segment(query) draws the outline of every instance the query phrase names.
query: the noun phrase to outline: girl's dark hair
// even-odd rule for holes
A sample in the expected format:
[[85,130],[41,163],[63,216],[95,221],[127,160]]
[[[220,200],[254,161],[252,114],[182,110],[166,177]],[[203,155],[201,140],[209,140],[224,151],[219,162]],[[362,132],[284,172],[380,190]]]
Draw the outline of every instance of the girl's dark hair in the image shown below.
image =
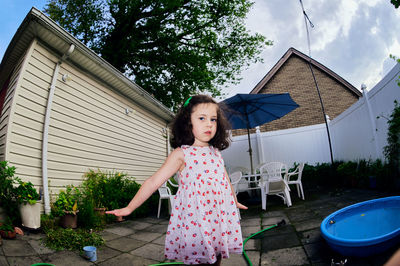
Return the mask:
[[192,130],[191,115],[193,111],[193,108],[199,104],[206,103],[211,103],[217,105],[217,128],[215,136],[209,141],[209,144],[221,150],[228,148],[230,143],[228,130],[230,129],[230,125],[228,121],[223,114],[218,105],[212,97],[205,95],[197,95],[192,97],[187,104],[182,105],[175,117],[170,126],[171,132],[171,136],[170,143],[173,148],[179,147],[183,145],[192,145],[195,139]]

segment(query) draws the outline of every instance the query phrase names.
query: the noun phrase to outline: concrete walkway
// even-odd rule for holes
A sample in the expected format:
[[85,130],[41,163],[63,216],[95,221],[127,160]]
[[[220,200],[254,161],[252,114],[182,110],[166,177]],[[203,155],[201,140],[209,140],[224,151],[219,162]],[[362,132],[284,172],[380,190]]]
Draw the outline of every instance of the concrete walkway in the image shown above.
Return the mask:
[[[244,239],[257,232],[284,219],[287,224],[264,232],[261,239],[250,239],[245,246],[248,255],[254,265],[331,265],[332,258],[336,263],[346,259],[331,251],[321,236],[319,227],[324,217],[336,210],[349,205],[366,200],[383,197],[391,195],[369,190],[345,190],[337,193],[316,191],[307,193],[305,201],[299,200],[293,190],[292,194],[293,206],[289,208],[283,205],[281,200],[276,197],[268,197],[267,211],[262,211],[260,203],[253,199],[246,198],[247,195],[240,195],[241,201],[251,207],[246,211],[241,211],[242,221],[242,231]],[[42,245],[39,240],[45,235],[38,233],[27,233],[23,236],[17,236],[16,240],[3,240],[3,244],[0,248],[0,266],[18,265],[25,266],[41,262],[51,263],[58,266],[99,265],[127,265],[144,266],[164,262],[164,241],[169,217],[165,216],[159,219],[152,217],[126,221],[110,225],[101,233],[106,242],[104,246],[98,249],[97,254],[98,260],[93,263],[82,258],[77,251],[52,251]],[[395,247],[382,254],[362,259],[348,258],[346,265],[383,265],[398,247]],[[242,255],[232,254],[230,258],[221,262],[225,266],[247,265]]]

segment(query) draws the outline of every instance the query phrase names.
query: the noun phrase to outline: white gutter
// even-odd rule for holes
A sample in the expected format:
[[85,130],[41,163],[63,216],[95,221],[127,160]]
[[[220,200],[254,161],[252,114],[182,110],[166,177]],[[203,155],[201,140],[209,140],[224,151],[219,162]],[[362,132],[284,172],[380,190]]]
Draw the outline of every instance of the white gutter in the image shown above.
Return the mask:
[[44,203],[44,208],[45,214],[49,215],[51,210],[50,207],[50,201],[48,185],[47,157],[48,149],[48,135],[52,103],[54,95],[58,73],[59,73],[59,69],[62,63],[75,49],[75,45],[71,44],[69,49],[61,58],[57,63],[55,67],[51,82],[49,94],[47,104],[44,124],[42,146],[42,179],[43,183]]

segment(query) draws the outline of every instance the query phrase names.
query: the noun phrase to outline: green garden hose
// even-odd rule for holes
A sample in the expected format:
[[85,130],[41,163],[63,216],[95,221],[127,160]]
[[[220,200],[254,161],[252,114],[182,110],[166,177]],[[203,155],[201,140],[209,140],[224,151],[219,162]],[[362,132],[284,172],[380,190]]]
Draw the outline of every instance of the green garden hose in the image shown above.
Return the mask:
[[[281,226],[286,224],[285,220],[282,220],[282,221],[276,224],[266,228],[253,234],[246,238],[243,242],[243,255],[245,258],[245,259],[249,266],[253,266],[253,265],[248,257],[244,248],[248,240],[264,232],[273,228]],[[182,265],[185,263],[181,262],[166,262],[168,263],[163,263],[148,265],[150,266],[154,266],[171,265]]]
[[266,228],[251,235],[244,240],[243,245],[243,256],[244,256],[246,261],[249,266],[253,266],[253,265],[246,253],[245,248],[244,250],[245,245],[249,239],[250,239],[264,232],[265,231],[269,230],[276,227],[281,226],[286,224],[285,220],[282,220],[282,221],[276,224]]

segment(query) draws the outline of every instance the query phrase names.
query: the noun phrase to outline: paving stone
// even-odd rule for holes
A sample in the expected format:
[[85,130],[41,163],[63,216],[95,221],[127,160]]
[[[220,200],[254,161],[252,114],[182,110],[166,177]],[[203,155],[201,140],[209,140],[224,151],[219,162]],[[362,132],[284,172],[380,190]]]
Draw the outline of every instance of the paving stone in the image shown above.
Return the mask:
[[287,217],[284,211],[264,211],[262,214],[262,216],[263,218],[268,217],[268,218],[271,217],[282,217],[287,219]]
[[324,241],[324,239],[323,239],[319,228],[310,230],[307,231],[303,231],[299,233],[302,244],[308,244]]
[[298,232],[312,229],[319,228],[322,221],[322,219],[313,219],[309,220],[293,224],[293,227],[294,225],[296,231],[298,231]]
[[152,241],[152,243],[153,243],[161,245],[165,245],[165,242],[166,234],[163,234],[162,236]]
[[6,256],[32,256],[37,255],[35,251],[27,241],[19,240],[20,239],[8,240],[4,240],[3,238],[3,243],[2,248]]
[[[267,237],[275,235],[287,234],[291,233],[295,234],[295,231],[293,226],[291,225],[283,225],[285,226],[274,227],[261,233],[259,236],[260,237]],[[265,229],[269,227],[267,226],[263,227],[265,228]]]
[[[4,254],[3,250],[2,249],[1,247],[0,250],[0,256],[3,256]],[[2,239],[0,239],[0,248],[2,245]]]
[[242,218],[240,222],[241,222],[241,226],[243,227],[244,226],[259,226],[261,223],[261,219],[259,218],[252,218],[244,219]]
[[6,256],[0,255],[0,266],[9,266],[9,265],[5,257]]
[[314,211],[307,209],[304,207],[305,208],[301,208],[293,210],[287,210],[286,213],[291,223],[302,222],[300,221],[308,220],[314,218],[316,214]]
[[94,264],[90,262],[81,256],[80,256],[78,252],[68,251],[62,251],[55,253],[46,255],[46,259],[43,259],[43,263],[44,262],[52,264],[59,266],[78,266],[76,265],[83,266],[88,265],[92,265]]
[[169,219],[165,219],[167,220],[163,220],[157,224],[165,225],[168,225],[169,223]]
[[141,217],[140,222],[142,222],[154,224],[158,224],[160,221],[160,219],[153,217],[144,217],[146,218],[142,218]]
[[[246,242],[245,247],[246,252],[248,250],[260,250],[261,248],[261,240],[259,239],[250,239]],[[244,239],[243,240],[244,242]]]
[[[250,260],[253,265],[254,266],[259,266],[260,264],[260,252],[258,251],[249,251],[247,252],[246,250],[246,253]],[[241,264],[244,265],[248,265],[245,259],[245,264]]]
[[309,264],[309,262],[307,258],[307,256],[302,247],[296,247],[292,248],[287,248],[270,251],[266,253],[263,253],[261,257],[261,265],[275,265],[279,266],[284,265],[305,265]]
[[130,254],[126,253],[122,254],[110,259],[103,262],[98,263],[97,265],[106,266],[116,266],[114,265],[123,266],[147,266],[149,265],[158,263],[157,261],[153,260],[146,259],[142,257],[134,256]]
[[161,225],[155,224],[157,225],[154,225],[147,227],[144,229],[143,230],[143,231],[157,233],[165,234],[167,231],[167,227],[169,226],[165,225]]
[[133,229],[124,227],[122,226],[116,226],[111,228],[107,228],[103,231],[109,232],[120,236],[127,236],[133,234],[135,231]]
[[242,233],[242,237],[245,238],[246,238],[255,233],[256,233],[261,230],[261,226],[253,226],[245,227],[247,226],[243,227],[243,226],[241,227]]
[[145,222],[137,221],[130,221],[132,222],[128,222],[127,227],[131,228],[135,230],[141,230],[148,227],[153,225],[153,224]]
[[129,236],[128,237],[139,240],[150,242],[156,239],[165,234],[166,233],[160,234],[162,233],[155,233],[143,231],[138,231],[133,234]]
[[[267,217],[263,218],[262,223],[263,228],[266,228],[272,225],[273,225],[277,224],[283,220],[283,218],[278,216],[279,217]],[[288,220],[286,218],[285,223],[288,224]]]
[[121,252],[116,250],[108,247],[107,246],[103,246],[98,248],[97,249],[97,259],[96,263],[98,263],[109,259],[117,256],[123,253]]
[[304,246],[305,251],[309,259],[312,263],[323,262],[331,262],[332,259],[335,259],[335,261],[339,261],[344,259],[343,257],[331,250],[324,240],[320,242],[314,243],[313,243],[305,245]]
[[[240,266],[247,265],[246,261],[243,256],[244,255],[236,254],[230,254],[229,258],[227,259],[222,259],[221,264],[221,266]],[[258,265],[258,263],[256,264],[252,264],[254,265]]]
[[106,242],[105,245],[111,248],[122,251],[123,252],[128,252],[133,250],[146,244],[147,242],[142,241],[126,237],[122,237],[117,239]]
[[164,251],[164,246],[151,243],[150,243],[141,247],[130,252],[131,255],[139,256],[144,258],[151,259],[158,261],[163,261],[165,260]]
[[41,240],[36,240],[32,239],[27,241],[30,245],[35,251],[36,253],[40,255],[44,254],[55,253],[55,251],[47,247],[43,244]]
[[294,247],[302,245],[301,244],[295,233],[289,233],[287,234],[273,235],[266,237],[262,238],[261,245],[261,252],[266,253],[270,251],[285,248],[289,248]]
[[316,215],[317,215],[323,219],[334,212],[340,209],[341,208],[335,207],[325,207],[327,208],[318,209],[320,210],[315,210]]
[[110,232],[105,230],[104,229],[101,233],[100,231],[100,235],[106,242],[112,240],[116,239],[121,237],[121,236]]
[[[11,256],[6,258],[8,263],[3,265],[16,266],[23,266],[30,265],[43,262],[39,256],[33,256],[17,257],[13,257]],[[1,262],[0,260],[0,265],[2,265]]]

